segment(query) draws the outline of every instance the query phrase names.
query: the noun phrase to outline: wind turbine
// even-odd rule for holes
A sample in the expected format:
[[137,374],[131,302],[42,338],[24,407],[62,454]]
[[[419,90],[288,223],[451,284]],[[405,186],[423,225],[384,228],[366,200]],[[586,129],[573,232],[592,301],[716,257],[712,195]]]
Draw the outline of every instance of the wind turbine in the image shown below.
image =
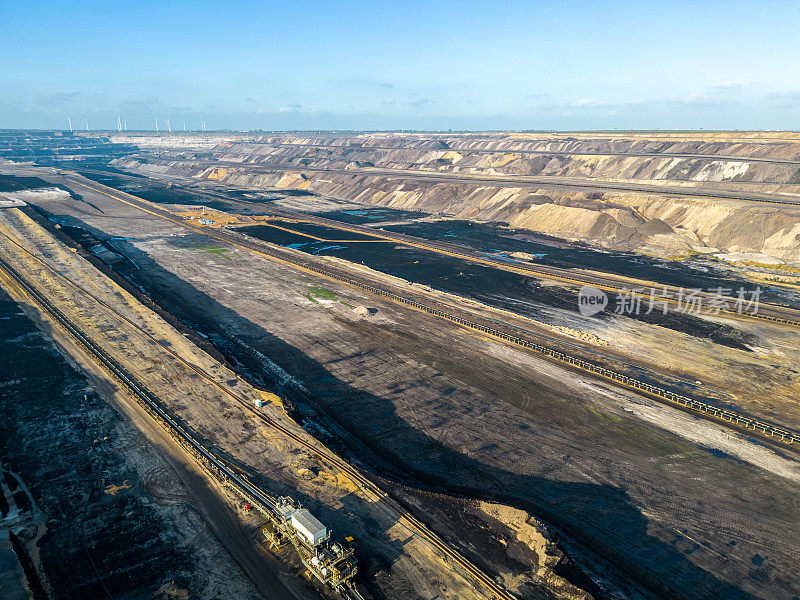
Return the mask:
[[127,120],[125,119],[123,119],[124,127],[124,131],[128,132],[126,131],[128,130],[127,128]]
[[73,131],[71,123],[71,119],[69,115],[68,117],[68,123],[70,132],[72,132]]
[[86,129],[87,133],[89,131],[89,127],[88,118],[86,118]]
[[158,119],[156,116],[155,120],[155,124],[156,132],[160,131],[159,130],[158,125]]
[[122,130],[121,122],[121,118],[119,115],[117,119],[118,123],[118,132],[121,132]]
[[170,120],[168,117],[167,122],[168,132],[171,133],[171,125]]

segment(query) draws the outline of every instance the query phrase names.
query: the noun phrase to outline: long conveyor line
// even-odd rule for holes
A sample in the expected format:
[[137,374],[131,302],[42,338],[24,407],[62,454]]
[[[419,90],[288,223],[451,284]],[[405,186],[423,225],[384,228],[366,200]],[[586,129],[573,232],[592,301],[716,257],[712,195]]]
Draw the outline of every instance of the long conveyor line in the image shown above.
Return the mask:
[[[505,271],[580,285],[589,285],[607,291],[628,293],[642,300],[649,300],[649,294],[632,287],[602,283],[591,277],[582,277],[573,273],[565,274],[557,266],[548,269],[538,268],[522,263],[510,264],[509,260],[504,260],[479,251],[465,252],[450,244],[431,241],[402,233],[370,228],[282,208],[269,207],[269,210],[282,218],[309,223],[373,237],[377,240],[389,241],[449,256],[460,258],[473,263],[488,265]],[[720,306],[720,316],[728,315],[773,322],[791,327],[800,328],[800,321],[759,313],[740,312]],[[251,206],[251,202],[232,199],[221,193],[215,193],[204,190],[202,194],[197,191],[183,188],[183,191],[200,196],[209,195],[229,203]],[[779,310],[786,307],[761,301],[758,307]],[[645,288],[649,283],[654,289],[658,287],[655,282],[633,281],[631,283]],[[675,297],[664,297],[669,304],[679,304]],[[722,299],[735,305],[737,298],[723,297]],[[306,233],[285,229],[293,233],[314,238]],[[263,224],[282,229],[274,225],[256,220],[256,224]],[[323,240],[316,238],[325,241],[348,242],[348,240]],[[674,286],[661,286],[666,289]]]
[[[752,431],[787,444],[800,444],[800,434],[788,430],[763,421],[742,416],[730,410],[716,407],[709,404],[636,379],[590,362],[509,334],[399,295],[364,283],[299,260],[295,261],[288,257],[280,257],[279,260],[293,263],[303,268],[369,291],[466,327],[488,334],[554,359],[613,381],[627,387],[650,394],[679,406]],[[220,236],[220,240],[239,245],[243,243]]]
[[[25,281],[19,273],[0,258],[0,280],[4,280],[11,287],[16,287],[33,301],[53,319],[117,381],[130,391],[145,411],[165,428],[169,434],[197,459],[200,465],[210,474],[233,488],[248,502],[263,513],[277,518],[279,514],[276,509],[276,498],[249,481],[243,472],[197,440],[196,436],[190,428],[182,424],[164,408],[154,394],[78,328],[52,303]],[[341,591],[343,597],[353,600],[364,600],[349,581]]]
[[[464,252],[444,244],[434,243],[403,234],[383,231],[378,232],[325,218],[305,215],[301,216],[292,214],[292,217],[311,223],[365,235],[370,235],[376,238],[391,241],[445,255],[461,258],[474,263],[491,265],[503,270],[582,285],[591,285],[598,288],[618,292],[623,291],[623,287],[600,283],[588,278],[583,278],[558,273],[521,264],[511,265],[506,261],[490,256],[479,256],[475,253]],[[794,327],[800,328],[800,321],[792,320],[763,314],[739,313],[721,307],[720,313],[742,316],[749,318],[760,319]],[[643,299],[648,299],[648,294],[636,292],[635,288],[626,290],[630,293]],[[773,308],[782,308],[777,305],[770,305],[762,302],[760,306],[767,306]],[[725,298],[735,303],[736,298]],[[281,210],[276,212],[290,212]]]
[[364,167],[356,169],[329,167],[316,167],[287,163],[272,163],[244,162],[220,159],[201,161],[169,157],[169,162],[181,162],[194,164],[199,167],[212,168],[228,168],[278,173],[293,172],[309,172],[332,173],[364,177],[376,176],[390,179],[462,183],[473,185],[513,187],[534,189],[539,188],[563,188],[581,190],[607,190],[617,192],[633,192],[672,197],[695,197],[792,206],[796,207],[800,206],[800,196],[754,194],[743,191],[711,190],[692,187],[681,188],[660,186],[655,184],[641,184],[593,179],[585,182],[554,179],[559,176],[524,176],[494,175],[487,177],[475,174],[444,172],[428,170],[400,169],[376,167]]
[[[366,490],[379,498],[389,509],[407,520],[412,530],[418,534],[502,600],[516,600],[515,596],[508,592],[456,550],[445,543],[441,539],[358,470],[331,452],[311,444],[287,428],[255,409],[252,404],[220,383],[203,369],[185,359],[158,339],[152,336],[112,307],[7,236],[8,240],[51,272],[94,300],[139,331],[207,381],[219,389],[268,426],[278,430],[313,454],[340,469]],[[15,270],[0,259],[0,272],[5,272],[49,313],[118,380],[146,402],[148,407],[157,406],[159,415],[166,412],[159,406],[155,397],[76,327],[56,307],[29,285]],[[203,447],[201,455],[234,482],[241,492],[252,494],[253,499],[270,510],[274,502],[269,495],[249,482],[245,476]],[[171,428],[173,422],[179,429],[182,438],[188,441],[186,429],[171,417],[163,420]],[[191,448],[202,447],[192,436]],[[357,591],[353,589],[346,592],[355,597]]]
[[800,446],[800,434],[764,421],[740,415],[736,412],[706,403],[639,380],[583,359],[579,359],[545,346],[528,341],[437,308],[354,279],[318,266],[243,235],[228,230],[196,227],[169,211],[153,206],[148,202],[129,194],[131,201],[68,177],[67,180],[159,217],[163,218],[201,235],[255,252],[268,258],[337,280],[412,307],[457,324],[475,330],[538,353],[557,361],[604,378],[631,389],[648,394],[667,403],[724,423],[748,430],[768,439],[781,442],[793,448]]
[[274,499],[267,493],[248,481],[244,475],[198,441],[191,430],[183,425],[162,406],[154,394],[86,335],[59,309],[25,280],[15,269],[0,258],[0,272],[5,280],[18,288],[48,314],[53,319],[116,380],[129,390],[151,415],[156,416],[169,430],[175,434],[196,454],[206,463],[212,465],[221,473],[260,504],[270,510],[274,505]]
[[[632,287],[602,283],[591,277],[582,277],[573,273],[567,274],[555,272],[558,268],[543,269],[520,263],[512,264],[508,261],[497,258],[478,251],[470,252],[462,251],[450,244],[431,241],[397,232],[374,229],[281,208],[270,207],[270,211],[288,218],[372,237],[377,241],[390,241],[444,255],[460,258],[473,263],[488,265],[503,270],[515,273],[580,285],[589,285],[604,290],[618,293],[624,292],[645,301],[649,300],[649,294]],[[800,321],[766,314],[760,312],[752,313],[735,311],[720,305],[720,316],[728,315],[772,322],[800,329]],[[206,189],[202,193],[183,187],[182,191],[201,196],[210,195],[229,203],[251,206],[250,202],[231,198],[219,193],[210,192]],[[786,307],[761,301],[759,307],[774,310],[780,310]],[[665,301],[671,304],[679,304],[675,298],[665,297]],[[654,282],[642,282],[640,287],[650,284],[654,289],[658,287]],[[723,297],[726,302],[736,303],[737,298]],[[355,240],[328,240],[326,241],[346,242]],[[299,235],[315,237],[305,233]],[[294,233],[300,232],[285,229]],[[639,285],[638,281],[631,284]],[[281,228],[271,224],[271,227]],[[666,289],[672,286],[662,286]]]

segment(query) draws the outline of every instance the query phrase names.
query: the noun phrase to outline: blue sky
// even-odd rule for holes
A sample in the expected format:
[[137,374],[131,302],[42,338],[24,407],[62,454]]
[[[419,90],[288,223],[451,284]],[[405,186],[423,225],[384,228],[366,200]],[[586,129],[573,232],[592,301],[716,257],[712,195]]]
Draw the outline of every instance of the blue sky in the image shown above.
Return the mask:
[[153,128],[156,116],[162,125],[169,118],[174,129],[199,128],[202,119],[210,129],[484,129],[721,128],[800,129],[800,1],[649,1],[449,2],[383,1],[359,2],[205,2],[95,2],[75,0],[68,2],[0,0],[0,127],[65,128],[69,114],[75,127],[115,128],[118,115],[127,120],[129,128]]

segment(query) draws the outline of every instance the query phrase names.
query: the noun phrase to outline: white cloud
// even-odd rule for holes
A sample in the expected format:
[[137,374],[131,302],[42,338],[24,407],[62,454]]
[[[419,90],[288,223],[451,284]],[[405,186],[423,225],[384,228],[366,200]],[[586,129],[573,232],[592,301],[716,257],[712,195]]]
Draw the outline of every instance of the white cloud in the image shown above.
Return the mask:
[[689,104],[707,104],[710,100],[709,96],[702,93],[694,92],[685,97],[684,101]]
[[[421,97],[414,100],[410,101],[404,103],[405,105],[415,109],[420,110],[432,104],[434,102],[429,98],[425,97]],[[412,96],[419,96],[415,92]]]
[[298,112],[303,108],[302,104],[298,103],[293,103],[280,107],[278,110],[279,113],[294,113]]
[[588,98],[583,98],[575,102],[571,105],[578,108],[586,108],[603,107],[608,105],[608,103],[596,99]]

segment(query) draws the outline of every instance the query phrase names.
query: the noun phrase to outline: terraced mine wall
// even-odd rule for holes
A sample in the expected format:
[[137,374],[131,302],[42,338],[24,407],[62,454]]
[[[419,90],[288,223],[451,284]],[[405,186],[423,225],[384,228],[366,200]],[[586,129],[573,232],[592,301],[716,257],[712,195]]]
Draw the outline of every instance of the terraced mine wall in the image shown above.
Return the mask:
[[[185,152],[192,138],[176,139],[169,155],[142,155],[115,161],[120,168],[153,174],[180,175],[248,188],[300,190],[355,203],[494,222],[616,250],[627,250],[675,257],[691,253],[740,252],[761,254],[792,264],[800,264],[800,207],[747,201],[750,196],[767,193],[792,201],[800,199],[800,135],[772,134],[721,138],[722,134],[653,138],[609,136],[470,134],[455,136],[381,134],[319,137],[242,135],[239,139],[224,138],[209,152]],[[669,186],[670,194],[608,189],[616,185]],[[691,196],[699,191],[740,194],[742,200]],[[140,139],[141,149],[163,149],[168,142]],[[542,187],[516,184],[520,177],[542,177]],[[436,180],[436,175],[457,176],[458,180]],[[208,137],[198,141],[198,151],[208,146]]]

